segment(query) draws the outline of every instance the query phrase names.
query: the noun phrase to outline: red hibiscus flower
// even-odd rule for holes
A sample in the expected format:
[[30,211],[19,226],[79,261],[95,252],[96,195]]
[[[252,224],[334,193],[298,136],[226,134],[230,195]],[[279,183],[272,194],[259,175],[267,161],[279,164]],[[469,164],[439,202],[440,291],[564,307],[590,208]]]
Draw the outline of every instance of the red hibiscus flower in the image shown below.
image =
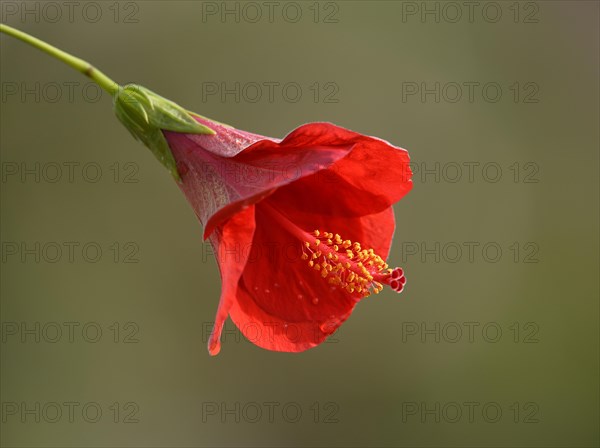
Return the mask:
[[163,131],[182,179],[180,186],[204,227],[204,236],[213,246],[222,278],[222,291],[213,330],[208,343],[209,352],[214,355],[220,351],[220,333],[228,315],[250,341],[265,349],[290,352],[304,351],[321,343],[348,318],[357,302],[373,293],[379,293],[385,284],[400,293],[406,280],[401,269],[389,269],[384,260],[389,252],[395,225],[392,205],[412,188],[408,153],[380,139],[359,134],[328,123],[312,123],[301,126],[280,140],[249,133],[196,116],[198,122],[215,131],[214,135]]
[[0,24],[0,31],[30,44],[66,63],[92,79],[113,97],[116,116],[135,138],[144,143],[176,179],[204,227],[204,235],[215,249],[222,280],[222,291],[214,326],[209,342],[209,352],[214,355],[220,351],[220,336],[225,319],[230,316],[246,337],[260,347],[278,351],[299,352],[318,345],[348,318],[357,302],[388,285],[399,293],[406,280],[401,269],[389,269],[384,260],[388,256],[394,229],[393,205],[412,188],[408,152],[379,139],[359,134],[327,123],[313,123],[299,127],[282,140],[247,133],[191,114],[175,103],[137,84],[120,86],[92,65],[14,28]]

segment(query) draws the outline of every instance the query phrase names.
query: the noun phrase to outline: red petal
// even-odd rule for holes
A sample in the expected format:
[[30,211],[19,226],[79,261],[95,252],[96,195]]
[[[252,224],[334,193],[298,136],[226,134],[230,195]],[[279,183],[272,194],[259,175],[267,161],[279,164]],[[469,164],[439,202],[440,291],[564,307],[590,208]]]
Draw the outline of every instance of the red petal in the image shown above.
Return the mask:
[[395,147],[380,139],[362,135],[328,123],[315,123],[297,128],[282,143],[289,139],[313,142],[320,145],[352,144],[352,151],[345,157],[336,162],[326,173],[317,173],[298,180],[278,193],[287,196],[286,201],[292,201],[300,208],[324,215],[357,216],[376,213],[384,210],[402,198],[412,187],[411,173],[407,150]]
[[360,241],[362,247],[369,249],[372,248],[377,255],[386,260],[389,254],[395,229],[395,219],[393,207],[390,207],[379,213],[360,217],[363,235]]
[[278,142],[278,139],[271,138],[241,130],[197,116],[193,116],[198,122],[210,128],[217,133],[213,135],[205,134],[182,134],[174,132],[164,132],[169,144],[185,139],[190,141],[189,145],[208,152],[220,157],[231,158],[257,142],[265,140],[274,142]]
[[223,326],[231,307],[235,303],[238,287],[238,283],[245,267],[249,253],[247,249],[252,242],[255,233],[254,206],[250,206],[234,216],[222,226],[217,227],[209,238],[215,252],[222,280],[222,287],[220,299],[211,336],[209,340],[208,348],[211,355],[217,355],[220,349],[220,337]]

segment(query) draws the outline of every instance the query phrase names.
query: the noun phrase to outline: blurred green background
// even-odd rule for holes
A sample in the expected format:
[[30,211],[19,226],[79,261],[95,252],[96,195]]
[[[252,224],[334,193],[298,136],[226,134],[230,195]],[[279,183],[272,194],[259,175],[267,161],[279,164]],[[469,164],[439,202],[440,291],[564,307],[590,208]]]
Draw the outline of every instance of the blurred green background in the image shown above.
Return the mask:
[[[220,356],[212,358],[206,351],[207,329],[214,318],[220,290],[218,270],[193,212],[166,171],[113,117],[110,98],[89,86],[86,78],[36,50],[3,34],[1,40],[1,269],[1,444],[7,447],[202,446],[598,446],[598,283],[599,3],[592,1],[482,2],[471,13],[462,3],[369,1],[251,3],[138,1],[134,2],[81,2],[70,12],[67,2],[2,2],[2,20],[92,62],[120,83],[137,82],[201,114],[259,134],[281,137],[303,122],[327,121],[407,147],[416,168],[413,191],[396,206],[397,229],[389,264],[404,266],[409,285],[400,297],[388,290],[359,304],[352,316],[327,343],[301,354],[267,352],[242,339],[229,321]],[[254,83],[279,83],[271,102],[266,87],[257,99]],[[302,89],[299,96],[283,87],[289,83]],[[222,97],[222,84],[239,92]]]

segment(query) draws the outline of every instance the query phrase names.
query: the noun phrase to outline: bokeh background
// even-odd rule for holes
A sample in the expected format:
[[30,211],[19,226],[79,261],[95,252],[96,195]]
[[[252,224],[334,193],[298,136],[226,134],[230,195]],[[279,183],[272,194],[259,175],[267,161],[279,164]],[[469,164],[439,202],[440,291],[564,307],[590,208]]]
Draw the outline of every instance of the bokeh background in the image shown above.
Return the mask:
[[[404,266],[409,284],[400,297],[388,290],[359,304],[353,315],[327,343],[301,354],[267,352],[244,340],[229,321],[220,355],[211,358],[206,351],[207,332],[216,310],[220,287],[218,270],[193,212],[166,171],[113,117],[110,98],[94,89],[82,75],[5,34],[1,39],[1,294],[1,442],[4,447],[199,446],[598,446],[598,294],[599,4],[594,1],[481,2],[471,13],[462,3],[373,1],[275,2],[271,19],[266,2],[137,1],[133,2],[80,2],[70,16],[68,2],[2,2],[2,21],[93,62],[120,83],[137,82],[201,114],[260,134],[281,137],[301,123],[326,120],[366,134],[375,135],[408,149],[415,167],[414,188],[396,207],[397,228],[390,264]],[[271,101],[264,83],[279,83]],[[299,97],[283,88],[289,83],[302,88]],[[236,90],[240,93],[221,96],[222,87]],[[264,87],[258,99],[253,82]]]

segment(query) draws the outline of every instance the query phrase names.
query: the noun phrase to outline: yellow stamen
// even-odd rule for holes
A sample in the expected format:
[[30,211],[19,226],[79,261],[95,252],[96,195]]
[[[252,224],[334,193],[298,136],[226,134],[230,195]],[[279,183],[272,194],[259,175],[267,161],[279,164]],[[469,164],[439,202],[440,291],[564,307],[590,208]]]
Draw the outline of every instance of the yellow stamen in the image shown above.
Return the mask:
[[314,230],[313,235],[323,239],[315,239],[312,246],[308,241],[303,244],[308,248],[315,247],[310,255],[303,254],[301,259],[308,260],[309,266],[318,271],[322,278],[327,278],[328,284],[342,288],[349,294],[355,294],[361,297],[366,297],[373,293],[377,294],[382,291],[383,285],[378,281],[374,281],[374,276],[381,280],[390,275],[392,270],[388,269],[388,264],[371,249],[363,249],[360,243],[342,239],[341,235],[318,230]]

